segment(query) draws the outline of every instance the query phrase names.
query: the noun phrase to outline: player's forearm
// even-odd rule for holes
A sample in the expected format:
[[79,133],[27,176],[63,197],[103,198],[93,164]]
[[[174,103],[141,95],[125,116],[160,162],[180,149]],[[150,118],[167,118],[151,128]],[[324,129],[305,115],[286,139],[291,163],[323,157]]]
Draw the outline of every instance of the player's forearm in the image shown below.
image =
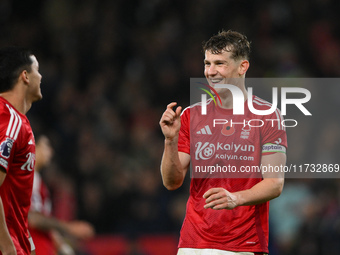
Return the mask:
[[238,198],[238,206],[247,205],[254,205],[263,203],[280,196],[281,193],[283,188],[284,182],[284,178],[266,178],[268,179],[264,179],[260,182],[255,185],[250,189],[237,192],[236,193],[236,194]]
[[14,249],[14,245],[12,240],[8,231],[7,224],[6,224],[4,211],[1,196],[0,199],[0,251],[5,252],[3,251],[9,250],[12,246],[12,249]]
[[[263,180],[252,187],[251,189],[238,192],[239,200],[238,204],[243,205],[253,205],[262,203],[268,201],[277,197],[281,194],[283,188],[284,182],[284,172],[263,172]],[[284,166],[286,163],[286,154],[282,153],[275,153],[268,155],[263,155],[261,159],[261,166]]]
[[38,229],[42,231],[48,231],[53,230],[53,229],[63,233],[67,232],[66,231],[66,225],[62,222],[52,217],[47,217],[37,212],[30,212],[28,218],[29,225],[34,228]]
[[174,190],[180,187],[182,184],[184,180],[185,175],[185,171],[183,168],[179,158],[178,151],[178,139],[171,140],[165,139],[164,146],[164,151],[161,163],[161,172],[163,183],[166,188],[170,190]]

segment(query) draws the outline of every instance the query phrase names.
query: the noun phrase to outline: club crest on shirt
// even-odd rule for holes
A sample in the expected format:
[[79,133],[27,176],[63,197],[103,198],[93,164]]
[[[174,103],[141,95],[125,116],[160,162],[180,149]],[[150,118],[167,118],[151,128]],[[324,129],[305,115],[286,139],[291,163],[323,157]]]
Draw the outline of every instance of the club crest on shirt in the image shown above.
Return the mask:
[[11,138],[6,138],[6,140],[1,143],[0,148],[1,156],[3,156],[5,158],[9,158],[11,150],[13,146],[14,140],[10,139]]
[[251,125],[250,127],[249,122],[248,120],[244,122],[247,124],[243,125],[241,133],[240,138],[244,139],[248,139],[251,131]]

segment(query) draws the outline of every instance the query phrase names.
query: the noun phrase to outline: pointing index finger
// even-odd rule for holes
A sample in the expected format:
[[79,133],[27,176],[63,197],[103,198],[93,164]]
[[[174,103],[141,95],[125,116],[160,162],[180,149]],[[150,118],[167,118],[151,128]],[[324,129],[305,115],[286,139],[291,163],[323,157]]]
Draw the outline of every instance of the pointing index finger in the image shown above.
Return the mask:
[[174,107],[177,105],[177,102],[171,102],[171,103],[167,105],[167,110],[170,110],[170,112],[174,113],[174,117],[178,116],[176,117],[180,116],[182,109],[181,105],[180,107],[179,105],[175,111],[173,108]]
[[171,102],[171,103],[167,105],[168,110],[170,108],[171,109],[178,104],[176,103],[178,102]]

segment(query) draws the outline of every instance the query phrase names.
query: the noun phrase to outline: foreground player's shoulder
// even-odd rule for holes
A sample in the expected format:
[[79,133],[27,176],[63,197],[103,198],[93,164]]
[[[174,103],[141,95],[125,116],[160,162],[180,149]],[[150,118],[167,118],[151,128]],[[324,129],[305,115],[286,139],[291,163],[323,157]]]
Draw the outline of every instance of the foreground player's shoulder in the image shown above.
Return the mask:
[[0,97],[0,114],[2,115],[8,112],[9,114],[9,110],[7,106],[6,108],[6,104],[8,104],[4,98]]
[[14,137],[18,137],[17,136],[21,127],[21,121],[14,117],[9,104],[2,98],[0,98],[0,120],[1,118],[0,125],[0,166],[7,170],[9,166],[9,160],[13,146],[15,141]]
[[190,123],[190,106],[187,107],[182,110],[180,118],[181,118],[181,130],[185,129],[189,129]]
[[4,126],[8,126],[8,124],[10,120],[12,113],[11,115],[11,111],[12,107],[5,102],[0,98],[0,116],[1,120],[0,124],[1,128],[2,131]]
[[16,140],[21,129],[23,123],[22,119],[20,115],[10,104],[5,102],[2,100],[0,100],[0,116],[1,120],[0,125],[0,131],[1,137],[5,137],[4,136],[13,140]]
[[257,108],[263,110],[269,109],[271,108],[273,104],[259,97],[254,95],[252,99],[254,107],[255,105],[256,107]]
[[[270,114],[261,116],[264,120],[264,124],[261,128],[261,143],[263,147],[262,155],[266,155],[272,153],[279,152],[286,153],[287,144],[287,140],[286,129],[283,123],[284,119],[279,109],[276,106],[275,109],[272,109]],[[273,108],[273,104],[263,99],[253,95],[253,104],[256,109],[265,111]]]
[[[271,109],[273,106],[273,104],[259,97],[255,96],[253,96],[252,101],[253,105],[257,110],[261,110],[263,111]],[[282,122],[283,118],[280,109],[277,107],[275,107],[271,114],[265,115],[263,115],[267,117],[268,118],[273,118],[280,119]]]
[[189,106],[185,108],[184,108],[181,113],[181,116],[190,116],[190,106]]
[[[191,114],[192,116],[201,115],[202,115],[202,102],[198,102],[196,103],[191,105],[185,108],[182,112],[183,115],[184,113],[189,115]],[[206,101],[205,107],[208,109],[214,106],[214,102],[211,98]]]

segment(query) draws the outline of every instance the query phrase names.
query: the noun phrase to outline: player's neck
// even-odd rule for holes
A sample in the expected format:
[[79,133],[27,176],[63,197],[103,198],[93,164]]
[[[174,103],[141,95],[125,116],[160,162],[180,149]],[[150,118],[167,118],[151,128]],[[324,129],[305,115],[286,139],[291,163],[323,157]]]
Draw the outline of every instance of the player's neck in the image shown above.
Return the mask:
[[28,102],[23,91],[20,91],[16,89],[13,89],[13,90],[1,93],[0,96],[7,100],[16,110],[25,115],[31,107],[32,104]]
[[[228,90],[228,92],[224,94],[220,94],[220,98],[221,98],[222,105],[218,105],[222,108],[227,109],[232,109],[233,107],[233,97],[232,93]],[[248,95],[247,91],[244,86],[240,88],[243,94],[244,98],[244,102],[248,99]]]

